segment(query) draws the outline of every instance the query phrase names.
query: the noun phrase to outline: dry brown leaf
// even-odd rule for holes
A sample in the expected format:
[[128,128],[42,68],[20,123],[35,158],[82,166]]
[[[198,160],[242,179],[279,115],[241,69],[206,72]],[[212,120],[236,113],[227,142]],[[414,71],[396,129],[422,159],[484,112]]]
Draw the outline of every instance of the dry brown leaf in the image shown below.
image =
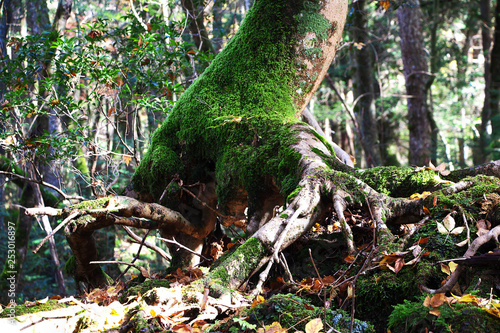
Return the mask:
[[430,310],[429,313],[430,314],[434,315],[434,316],[438,317],[440,316],[440,312],[439,308],[434,308]]
[[434,295],[433,295],[430,301],[430,306],[436,308],[434,307],[438,307],[447,302],[447,299],[444,293],[438,293]]

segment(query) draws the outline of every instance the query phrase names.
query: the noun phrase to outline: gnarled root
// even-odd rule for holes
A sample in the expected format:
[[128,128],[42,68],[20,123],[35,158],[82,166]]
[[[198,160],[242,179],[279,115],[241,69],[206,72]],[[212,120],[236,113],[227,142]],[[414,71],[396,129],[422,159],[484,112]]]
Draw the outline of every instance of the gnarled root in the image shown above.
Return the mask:
[[462,264],[460,262],[461,259],[467,259],[472,257],[479,249],[483,245],[492,240],[499,241],[500,233],[500,226],[496,226],[487,233],[477,238],[473,241],[464,255],[463,258],[457,258],[458,265],[455,270],[450,276],[446,282],[441,288],[437,289],[430,289],[425,286],[421,285],[421,289],[425,292],[432,293],[445,293],[451,291],[454,286],[457,282],[460,276],[464,271],[466,267]]

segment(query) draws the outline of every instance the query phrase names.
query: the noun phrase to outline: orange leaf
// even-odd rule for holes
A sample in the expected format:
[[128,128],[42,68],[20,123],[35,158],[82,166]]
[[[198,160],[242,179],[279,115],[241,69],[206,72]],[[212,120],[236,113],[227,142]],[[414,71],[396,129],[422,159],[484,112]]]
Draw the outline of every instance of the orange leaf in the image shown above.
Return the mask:
[[264,302],[265,300],[265,298],[263,296],[259,295],[252,301],[251,308],[253,308],[259,304],[260,303]]
[[431,299],[429,295],[427,296],[426,297],[424,301],[423,304],[425,307],[430,307],[430,303]]
[[389,9],[391,5],[389,0],[381,0],[383,1],[379,1],[380,5],[386,10],[388,10]]
[[193,54],[197,53],[193,50],[189,50],[188,52],[187,50],[187,54]]
[[132,159],[132,156],[128,155],[124,155],[122,159],[122,161],[124,161],[126,165],[127,167]]
[[115,108],[113,107],[111,107],[108,111],[108,116],[110,116],[115,112]]
[[424,206],[422,207],[424,212],[429,215],[431,214],[429,210],[430,209],[428,209]]
[[421,238],[414,244],[421,244],[426,243],[428,242],[430,238]]
[[429,312],[429,314],[431,314],[437,317],[438,317],[440,316],[440,312],[439,308],[433,308],[435,309],[431,309]]
[[434,208],[437,204],[437,196],[434,196],[433,201],[433,206]]
[[447,299],[444,293],[440,293],[433,295],[433,296],[430,301],[430,306],[433,307],[438,307],[447,302]]
[[342,259],[347,263],[352,263],[354,261],[355,257],[353,255],[349,255],[344,258]]

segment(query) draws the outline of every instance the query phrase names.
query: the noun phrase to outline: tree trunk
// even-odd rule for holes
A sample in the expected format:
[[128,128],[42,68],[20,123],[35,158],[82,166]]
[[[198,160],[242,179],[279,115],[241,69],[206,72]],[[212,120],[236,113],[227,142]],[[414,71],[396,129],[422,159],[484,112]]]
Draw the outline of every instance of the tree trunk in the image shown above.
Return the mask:
[[204,22],[204,14],[205,0],[182,0],[182,6],[186,14],[189,24],[189,28],[194,41],[197,48],[201,51],[214,53],[214,49],[212,43],[209,38]]
[[353,3],[354,10],[353,19],[353,41],[358,44],[353,49],[355,57],[356,71],[353,84],[355,91],[355,95],[354,99],[359,99],[355,107],[359,121],[362,137],[360,138],[363,142],[364,153],[367,167],[372,167],[381,165],[381,157],[378,136],[378,128],[376,118],[376,111],[374,101],[372,53],[372,47],[368,38],[366,23],[366,15],[365,11],[366,1],[362,0]]
[[46,0],[31,0],[26,2],[26,14],[28,30],[29,35],[33,36],[42,33],[43,31],[50,30],[50,24],[49,20],[47,4]]
[[402,57],[403,61],[407,95],[409,95],[407,102],[408,108],[409,146],[409,164],[422,166],[428,164],[430,160],[430,143],[431,133],[429,117],[430,113],[427,104],[427,95],[428,89],[432,81],[429,75],[422,33],[422,15],[419,0],[410,0],[401,5],[397,10],[400,32]]
[[[352,255],[356,251],[353,233],[343,211],[364,207],[371,216],[377,252],[387,251],[395,239],[387,225],[413,224],[423,219],[431,207],[448,202],[449,197],[487,179],[492,185],[481,187],[481,198],[485,192],[498,191],[498,179],[483,177],[460,180],[478,173],[500,177],[500,161],[477,168],[453,172],[443,181],[445,170],[386,167],[357,170],[343,163],[335,156],[333,147],[309,126],[297,120],[329,66],[340,38],[347,9],[347,1],[337,0],[316,4],[309,1],[257,0],[247,15],[237,34],[206,70],[183,94],[167,119],[153,136],[150,148],[137,169],[132,181],[137,199],[121,196],[107,197],[67,207],[60,213],[68,222],[65,231],[75,257],[74,276],[91,287],[105,285],[106,279],[100,267],[89,262],[97,259],[96,245],[92,237],[93,231],[113,225],[124,225],[147,229],[159,229],[165,238],[184,239],[192,250],[199,250],[205,237],[213,230],[217,220],[225,226],[234,225],[247,231],[248,240],[211,267],[209,273],[186,289],[186,298],[201,300],[205,288],[215,297],[232,291],[265,265],[256,288],[258,292],[272,265],[280,261],[279,252],[294,242],[314,225],[334,212],[343,232],[347,251]],[[434,191],[431,196],[417,200],[404,199],[415,193]],[[196,263],[193,258],[181,258],[187,264]],[[284,210],[277,214],[275,208],[282,205]],[[196,297],[192,298],[188,291],[196,292]]]
[[481,32],[484,62],[485,97],[483,107],[481,111],[481,123],[479,129],[479,146],[478,153],[474,153],[474,163],[482,163],[486,162],[488,141],[487,128],[490,116],[490,107],[491,99],[490,95],[491,91],[491,74],[490,69],[491,61],[490,57],[491,39],[491,34],[490,30],[491,26],[490,0],[480,0],[481,26]]
[[496,153],[491,148],[498,148],[499,145],[497,141],[500,139],[500,108],[499,104],[500,100],[500,2],[497,2],[495,13],[495,23],[494,44],[491,53],[490,69],[491,75],[490,106],[490,116],[489,120],[491,123],[491,142],[490,153],[492,154],[492,158],[498,157],[498,153]]

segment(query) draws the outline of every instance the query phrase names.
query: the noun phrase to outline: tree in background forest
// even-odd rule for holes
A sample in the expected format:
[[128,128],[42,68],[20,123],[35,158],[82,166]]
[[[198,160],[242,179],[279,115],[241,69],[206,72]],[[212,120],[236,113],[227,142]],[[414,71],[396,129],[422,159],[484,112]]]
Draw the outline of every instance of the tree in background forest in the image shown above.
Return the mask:
[[[405,2],[397,10],[401,39],[401,52],[392,33],[370,40],[370,15],[390,23],[391,2],[383,1],[373,4],[358,3],[352,32],[340,52],[340,65],[329,73],[330,79],[344,74],[346,85],[338,88],[320,85],[339,44],[348,1],[256,1],[241,27],[233,14],[218,22],[203,18],[202,2],[182,2],[182,6],[150,7],[149,11],[133,7],[123,26],[79,16],[79,27],[65,38],[57,30],[38,36],[10,39],[2,68],[3,82],[12,82],[4,91],[2,104],[4,120],[2,174],[19,187],[40,186],[38,197],[55,210],[43,209],[41,201],[22,203],[31,214],[56,215],[63,226],[74,257],[67,269],[86,289],[109,283],[101,267],[90,262],[101,260],[92,235],[99,229],[119,225],[159,231],[169,244],[172,267],[197,264],[207,236],[220,224],[225,228],[237,227],[246,232],[245,240],[211,268],[209,273],[189,288],[196,298],[207,290],[211,296],[219,296],[239,287],[264,266],[258,278],[250,284],[256,293],[261,291],[273,265],[287,261],[279,254],[317,224],[337,220],[345,253],[364,257],[367,263],[377,255],[395,253],[418,240],[419,231],[442,218],[443,212],[468,214],[464,220],[478,219],[481,214],[470,208],[485,196],[493,196],[498,190],[499,164],[494,162],[464,170],[446,171],[444,167],[424,166],[431,156],[431,113],[427,108],[430,83],[437,89],[431,97],[434,111],[450,91],[446,84],[456,69],[446,63],[429,73],[424,54],[425,29],[418,30],[424,12],[417,1]],[[409,110],[416,101],[423,131],[412,132],[413,121],[409,122],[410,131],[394,140],[410,143],[407,150],[397,151],[400,156],[410,152],[410,161],[421,168],[403,167],[354,168],[341,157],[346,153],[298,119],[311,98],[316,100],[315,116],[335,109],[357,129],[356,147],[362,146],[366,165],[382,164],[382,158],[367,155],[385,142],[382,133],[392,116],[400,125],[391,124],[392,135],[405,125],[395,110],[407,96]],[[63,201],[59,206],[36,161],[41,159],[59,161],[71,157],[56,195]],[[352,225],[351,211],[357,211],[368,216],[363,227],[374,234],[364,252],[358,252],[359,226]],[[209,53],[220,45],[211,41],[216,26],[239,31],[214,59]],[[29,130],[36,120],[54,115],[62,122],[59,132],[41,130],[32,137]],[[476,238],[466,254],[472,256],[484,241],[498,238],[497,219],[483,237]],[[451,279],[439,291],[448,291],[466,269],[461,264]],[[407,91],[394,91],[390,81],[403,82],[400,70],[404,71]],[[470,235],[449,235],[437,247],[447,243],[449,236],[455,241],[473,241]],[[351,62],[341,56],[349,47],[360,50]],[[401,225],[419,223],[412,233],[404,234]],[[369,54],[376,55],[373,68],[362,66]],[[407,54],[409,43],[417,49],[409,53],[421,55],[414,63]],[[126,186],[131,172],[135,172],[125,197],[117,195]],[[354,97],[348,94],[349,83],[357,87]],[[84,196],[97,199],[70,205]],[[16,240],[29,232],[18,228]],[[416,196],[417,200],[408,199],[413,193],[431,192]],[[423,263],[416,263],[420,273],[426,270]],[[188,26],[191,36],[179,34]],[[136,239],[142,239],[127,228],[127,233]],[[313,97],[318,87],[323,99]],[[491,207],[492,216],[496,215],[497,203]],[[392,32],[391,24],[380,28]],[[194,47],[183,41],[192,38]],[[174,22],[177,16],[187,21]]]

